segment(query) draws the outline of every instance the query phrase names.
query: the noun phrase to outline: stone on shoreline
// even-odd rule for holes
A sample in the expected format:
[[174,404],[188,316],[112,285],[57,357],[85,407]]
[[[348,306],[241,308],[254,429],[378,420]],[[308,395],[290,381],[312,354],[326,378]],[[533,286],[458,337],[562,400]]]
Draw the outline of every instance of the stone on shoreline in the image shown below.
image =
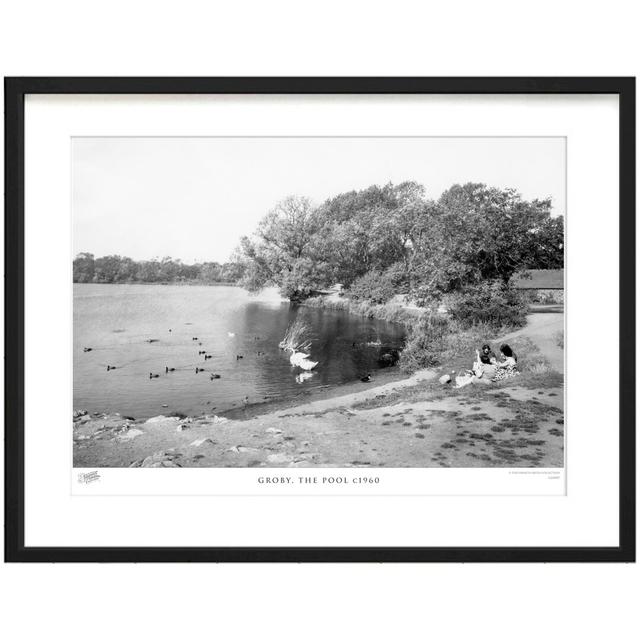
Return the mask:
[[275,454],[267,455],[267,461],[271,463],[280,464],[286,464],[293,463],[294,459],[292,455],[290,455],[283,453],[279,453]]
[[210,438],[202,438],[194,441],[190,443],[190,447],[191,446],[199,447],[206,443],[211,444],[215,444],[213,440]]
[[128,466],[131,468],[139,467],[146,468],[175,467],[182,467],[176,461],[177,458],[181,457],[181,454],[169,451],[159,451],[150,456],[148,456],[143,459],[136,460]]
[[259,449],[244,446],[240,445],[236,445],[227,450],[227,451],[237,453],[258,453]]
[[115,436],[118,441],[128,441],[134,439],[134,438],[144,434],[144,431],[138,429],[125,427],[122,432]]
[[180,420],[178,417],[168,417],[163,415],[159,415],[146,420],[145,424],[152,424],[164,422],[176,422]]

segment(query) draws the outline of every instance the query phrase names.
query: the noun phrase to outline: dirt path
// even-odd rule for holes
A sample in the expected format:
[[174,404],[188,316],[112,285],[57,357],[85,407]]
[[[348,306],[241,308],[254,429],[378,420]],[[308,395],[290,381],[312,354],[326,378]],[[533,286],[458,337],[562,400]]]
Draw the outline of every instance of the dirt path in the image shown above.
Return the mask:
[[529,338],[539,349],[542,354],[549,362],[552,368],[560,373],[564,372],[564,349],[558,346],[557,342],[559,334],[564,332],[564,313],[541,313],[527,315],[527,325],[521,329],[506,335],[501,338],[502,343],[510,339],[521,336]]

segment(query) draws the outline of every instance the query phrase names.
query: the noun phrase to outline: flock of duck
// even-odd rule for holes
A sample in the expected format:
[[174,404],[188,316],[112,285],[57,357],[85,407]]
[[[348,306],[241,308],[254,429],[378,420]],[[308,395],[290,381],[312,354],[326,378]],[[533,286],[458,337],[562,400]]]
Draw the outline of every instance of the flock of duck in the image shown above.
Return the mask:
[[[309,372],[317,366],[319,362],[310,360],[309,354],[290,348],[285,349],[291,352],[290,361],[292,366],[301,368],[305,372]],[[204,358],[204,362],[213,358],[213,354],[209,354],[205,349],[199,349],[197,353]],[[165,375],[172,373],[184,368],[171,367],[167,365],[165,367]],[[307,373],[297,375],[297,379],[307,380],[312,374]],[[161,373],[149,372],[149,379],[155,379],[160,377]],[[219,373],[210,373],[210,380],[220,379],[222,377]],[[195,365],[195,374],[206,372],[205,368]],[[107,372],[121,368],[107,363],[106,368]],[[149,344],[159,342],[159,338],[151,338],[143,341]],[[198,337],[192,337],[191,342],[197,342],[199,347],[204,346]],[[87,353],[94,351],[94,347],[83,347],[83,352]],[[242,354],[235,354],[236,361],[242,360],[245,356]],[[257,351],[256,356],[263,356],[267,354],[262,351]],[[228,332],[228,338],[235,338],[235,333]],[[169,333],[172,333],[172,329],[168,329]],[[260,339],[256,337],[255,340]]]
[[[197,351],[199,356],[203,356],[205,362],[208,360],[213,358],[213,355],[208,353],[205,349],[201,349]],[[172,373],[185,368],[171,367],[167,365],[165,367],[165,375]],[[195,374],[206,372],[205,368],[195,365]],[[121,368],[107,363],[106,368],[107,372]],[[219,379],[223,376],[217,373],[210,373],[210,379],[213,380]],[[155,379],[160,377],[160,373],[149,372],[149,379]],[[151,343],[160,342],[158,338],[145,339],[144,342],[151,344]],[[203,346],[203,344],[198,337],[191,337],[192,342],[198,342],[198,346]],[[86,353],[94,351],[94,347],[83,347],[83,352]],[[240,360],[244,358],[244,355],[240,354],[235,355],[236,360]],[[235,333],[228,332],[228,337],[231,338],[235,337]],[[258,351],[256,355],[264,355],[264,352]],[[172,333],[172,329],[168,329],[169,333]]]
[[[301,373],[297,374],[296,381],[302,383],[315,375],[311,372],[318,366],[319,362],[311,360],[309,354],[290,346],[285,347],[281,344],[281,348],[290,353],[289,360],[292,366],[302,369]],[[388,366],[396,363],[399,353],[395,350],[390,354],[384,354],[379,360],[380,366]],[[165,365],[165,375],[181,370],[187,370],[192,367],[172,367]],[[197,355],[204,358],[204,362],[213,358],[213,354],[209,354],[205,349],[198,349]],[[212,381],[222,378],[220,374],[213,372],[209,372],[209,377]],[[195,374],[206,373],[206,369],[196,364],[195,369]],[[370,382],[372,378],[369,373],[359,378],[363,382]],[[155,379],[160,377],[161,373],[149,372],[149,379]],[[198,337],[192,337],[191,342],[197,342],[198,348],[204,345]],[[107,363],[106,368],[107,372],[121,368]],[[147,343],[159,342],[158,338],[150,338],[143,341]],[[235,354],[236,361],[243,360],[244,354]],[[84,353],[93,351],[94,347],[83,347]],[[263,351],[256,351],[257,356],[267,355]],[[228,332],[228,338],[234,338],[236,333]],[[171,328],[168,333],[172,333]]]

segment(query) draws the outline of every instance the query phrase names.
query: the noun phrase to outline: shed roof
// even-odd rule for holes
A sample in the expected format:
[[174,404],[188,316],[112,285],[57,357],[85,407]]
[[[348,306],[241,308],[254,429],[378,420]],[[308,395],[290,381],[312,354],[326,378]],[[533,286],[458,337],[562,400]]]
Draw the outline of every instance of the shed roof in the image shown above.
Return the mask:
[[[564,269],[549,269],[545,270],[535,269],[525,271],[525,272],[514,277],[513,282],[514,286],[519,289],[564,289]],[[526,274],[530,274],[529,278]]]

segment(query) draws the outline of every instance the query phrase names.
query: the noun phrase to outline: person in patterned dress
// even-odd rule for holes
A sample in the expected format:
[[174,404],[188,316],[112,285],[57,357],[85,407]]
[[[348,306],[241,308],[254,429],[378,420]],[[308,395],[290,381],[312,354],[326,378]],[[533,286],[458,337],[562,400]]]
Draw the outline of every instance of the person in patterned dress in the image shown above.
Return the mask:
[[495,382],[520,375],[520,373],[517,369],[517,357],[516,355],[508,344],[504,344],[500,346],[500,351],[503,357],[503,361],[496,363],[496,372],[492,380]]

